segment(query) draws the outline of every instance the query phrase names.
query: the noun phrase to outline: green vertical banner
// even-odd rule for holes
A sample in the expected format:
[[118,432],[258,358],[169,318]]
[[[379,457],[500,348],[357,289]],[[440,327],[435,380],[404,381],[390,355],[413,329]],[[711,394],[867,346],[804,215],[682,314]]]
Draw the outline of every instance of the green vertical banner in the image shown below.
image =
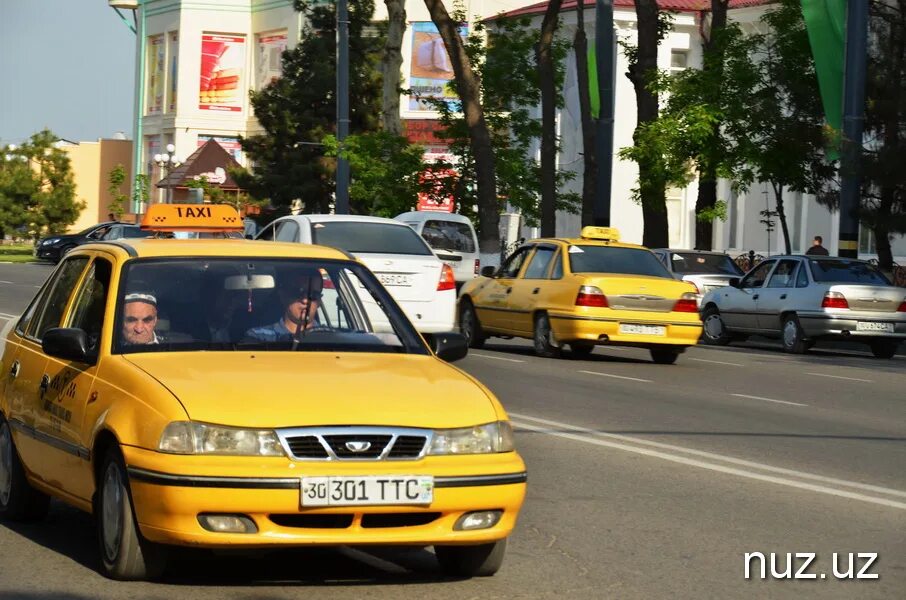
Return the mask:
[[[834,131],[834,137],[839,138],[842,127],[846,11],[847,0],[802,0],[802,10],[816,67],[816,71],[827,123]],[[838,157],[838,149],[834,143],[835,148],[829,149],[828,156],[832,160]]]
[[596,65],[596,53],[593,45],[588,51],[587,56],[588,80],[589,86],[590,108],[593,119],[598,119],[600,110],[600,99],[598,85],[598,75]]

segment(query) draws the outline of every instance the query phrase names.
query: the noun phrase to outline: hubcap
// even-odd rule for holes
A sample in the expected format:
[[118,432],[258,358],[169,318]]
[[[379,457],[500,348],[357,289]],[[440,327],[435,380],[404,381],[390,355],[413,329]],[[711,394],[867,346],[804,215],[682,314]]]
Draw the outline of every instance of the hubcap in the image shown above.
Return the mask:
[[705,323],[705,330],[708,336],[713,339],[719,338],[723,333],[723,324],[720,316],[716,314],[712,314],[707,317]]
[[122,505],[124,491],[119,471],[115,464],[111,463],[108,467],[105,476],[102,497],[102,516],[103,530],[102,535],[105,553],[108,560],[113,561],[118,557],[122,536],[123,514]]
[[13,450],[10,430],[7,424],[3,423],[0,427],[0,505],[5,506],[8,504],[10,498],[12,485],[12,454]]
[[795,343],[798,336],[798,332],[797,327],[794,321],[788,320],[784,326],[783,334],[784,344],[788,347],[792,347]]

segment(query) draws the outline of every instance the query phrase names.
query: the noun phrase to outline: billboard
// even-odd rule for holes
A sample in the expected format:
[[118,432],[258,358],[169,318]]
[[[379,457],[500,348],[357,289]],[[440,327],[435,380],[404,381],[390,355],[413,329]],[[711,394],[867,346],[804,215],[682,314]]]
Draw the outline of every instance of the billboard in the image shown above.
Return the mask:
[[287,47],[287,33],[284,31],[275,33],[259,34],[257,39],[256,60],[256,89],[260,90],[282,76],[282,53]]
[[458,175],[456,171],[451,169],[445,169],[437,171],[425,171],[420,176],[420,183],[429,185],[433,189],[430,193],[418,192],[417,197],[417,211],[443,212],[450,213],[454,212],[455,206],[454,196],[444,193],[444,180],[451,177],[455,178]]
[[222,136],[209,135],[199,134],[197,141],[197,148],[203,146],[207,141],[212,140],[216,141],[234,160],[241,164],[243,155],[241,145],[238,137]]
[[[412,36],[412,47],[410,59],[410,70],[409,87],[411,91],[408,108],[412,111],[435,111],[434,107],[425,99],[442,99],[450,105],[458,101],[457,95],[447,89],[447,84],[454,79],[453,68],[442,39],[433,22],[417,22],[411,24]],[[466,26],[460,26],[459,35],[465,39],[468,30]]]
[[204,110],[238,112],[242,110],[244,95],[242,91],[243,74],[245,63],[245,40],[243,36],[207,34],[202,36],[201,53],[201,65],[199,87],[199,109]]
[[176,109],[178,82],[178,32],[170,32],[169,52],[170,60],[168,96],[167,104],[169,113],[175,111]]
[[165,39],[163,35],[148,37],[148,85],[147,108],[146,112],[149,114],[159,114],[163,111],[164,97],[165,55]]

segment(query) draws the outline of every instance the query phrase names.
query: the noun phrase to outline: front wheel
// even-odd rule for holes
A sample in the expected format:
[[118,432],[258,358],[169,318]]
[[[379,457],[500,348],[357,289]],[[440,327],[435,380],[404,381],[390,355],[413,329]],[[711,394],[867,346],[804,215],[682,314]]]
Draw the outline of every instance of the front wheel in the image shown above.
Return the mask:
[[540,313],[535,317],[533,339],[534,349],[537,355],[547,358],[554,358],[559,357],[561,350],[559,346],[555,343],[553,332],[551,328],[549,319],[546,313]]
[[783,321],[782,330],[782,342],[784,350],[789,353],[798,354],[802,354],[806,352],[809,347],[809,343],[805,339],[804,333],[799,323],[798,318],[794,315],[787,315]]
[[657,364],[674,364],[678,358],[679,352],[675,350],[658,348],[651,348],[650,352],[653,362]]
[[28,483],[23,465],[20,460],[12,438],[12,433],[8,422],[0,415],[0,516],[14,521],[34,521],[43,519],[49,511],[49,496],[35,489]]
[[899,340],[879,340],[871,342],[870,346],[873,354],[876,358],[887,359],[893,358],[897,351],[899,346]]
[[435,553],[442,571],[447,575],[457,577],[483,577],[492,576],[500,569],[505,555],[506,545],[506,538],[493,543],[468,546],[435,546]]
[[128,581],[154,579],[162,573],[167,562],[164,549],[143,539],[137,526],[124,462],[118,450],[113,449],[105,457],[98,484],[95,514],[101,560],[101,570],[104,575],[112,579]]

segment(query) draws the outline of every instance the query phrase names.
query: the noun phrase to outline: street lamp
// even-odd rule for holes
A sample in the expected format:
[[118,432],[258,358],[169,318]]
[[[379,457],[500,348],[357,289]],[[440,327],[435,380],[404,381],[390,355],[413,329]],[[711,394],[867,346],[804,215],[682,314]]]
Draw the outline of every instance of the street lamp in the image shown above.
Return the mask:
[[[108,5],[113,9],[136,36],[138,47],[136,61],[136,73],[134,89],[134,123],[133,146],[133,213],[138,214],[141,210],[142,197],[139,176],[142,172],[143,114],[145,54],[145,9],[140,6],[144,2],[140,0],[108,0]],[[132,22],[126,19],[120,9],[132,11]],[[137,18],[139,10],[141,14],[141,19]]]
[[[185,161],[175,154],[175,146],[171,143],[166,146],[167,153],[159,153],[154,155],[153,160],[162,171],[162,179],[166,179],[172,169],[178,168]],[[168,182],[167,186],[166,203],[172,203],[172,182]]]

